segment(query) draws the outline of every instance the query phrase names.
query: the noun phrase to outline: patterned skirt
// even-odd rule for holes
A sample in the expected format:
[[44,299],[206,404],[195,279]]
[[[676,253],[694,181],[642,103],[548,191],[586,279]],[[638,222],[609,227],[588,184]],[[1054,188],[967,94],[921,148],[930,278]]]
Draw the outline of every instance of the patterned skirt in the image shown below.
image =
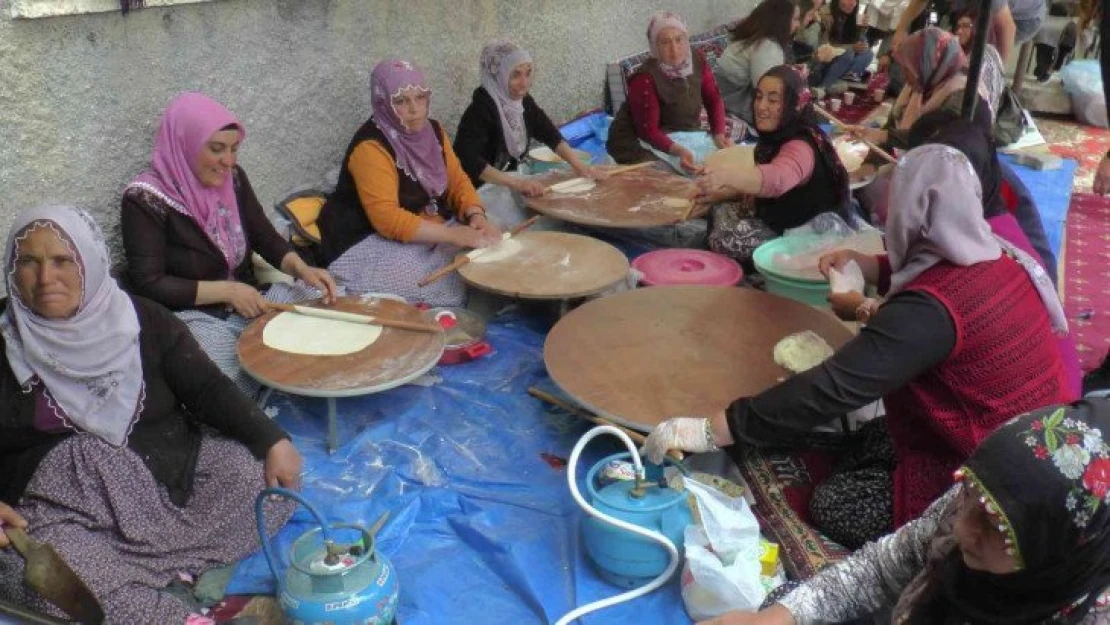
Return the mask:
[[[175,313],[187,326],[201,347],[222,372],[250,397],[256,397],[262,385],[241,369],[237,351],[237,343],[240,336],[251,320],[234,313],[223,319],[195,310],[186,310]],[[278,283],[270,286],[264,294],[268,300],[280,303],[292,303],[320,297],[320,292],[301,283]]]
[[367,237],[344,253],[329,265],[328,269],[339,285],[354,293],[383,293],[397,295],[412,303],[424,302],[433,306],[462,306],[466,300],[466,288],[458,274],[453,273],[426,287],[420,287],[416,284],[422,277],[452,262],[461,249],[447,244],[403,243],[386,239],[375,234]]
[[[259,547],[253,508],[255,498],[264,486],[263,467],[242,444],[215,435],[202,439],[191,497],[184,509],[173,505],[164,486],[158,484],[139,456],[129,449],[118,449],[89,434],[75,434],[55,447],[41,462],[16,509],[28,520],[31,537],[52,545],[98,599],[110,624],[184,624],[191,609],[164,589],[182,573],[197,575],[206,570],[235,562]],[[60,617],[61,613],[22,583],[24,561],[10,549],[0,550],[0,598]],[[268,503],[268,531],[271,536],[286,523],[296,507],[290,502]]]
[[749,263],[756,248],[779,235],[761,220],[754,216],[754,206],[750,197],[741,200],[721,202],[711,207],[711,225],[708,237],[708,245],[710,250],[730,257],[742,263]]

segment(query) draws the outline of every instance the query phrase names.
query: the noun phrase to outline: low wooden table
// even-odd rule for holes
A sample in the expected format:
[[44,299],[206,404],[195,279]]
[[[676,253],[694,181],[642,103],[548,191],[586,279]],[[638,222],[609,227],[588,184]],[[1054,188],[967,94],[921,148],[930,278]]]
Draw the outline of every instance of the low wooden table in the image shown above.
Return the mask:
[[[238,353],[242,368],[264,385],[292,394],[327,398],[328,414],[328,448],[331,453],[338,447],[336,398],[365,395],[388,390],[413,381],[435,366],[444,351],[444,335],[386,328],[376,342],[361,351],[341,356],[314,356],[294,354],[274,349],[265,345],[262,336],[266,324],[279,313],[273,310],[253,321],[243,332],[238,342]],[[398,301],[374,297],[344,296],[327,308],[348,312],[373,315],[407,321],[430,323],[423,313],[414,307]],[[325,308],[318,300],[303,305]]]
[[[693,203],[698,188],[691,179],[654,167],[647,167],[599,181],[594,189],[581,194],[562,194],[550,192],[538,197],[526,198],[526,204],[535,211],[554,218],[581,225],[617,228],[639,228],[674,224],[683,221],[684,216],[697,216],[707,208],[698,204],[688,213],[689,204],[677,205],[679,199]],[[572,172],[554,172],[539,179],[546,186],[575,177]],[[672,199],[675,206],[668,205],[668,198]]]
[[550,331],[543,350],[547,370],[558,386],[587,409],[628,427],[646,432],[665,419],[676,416],[712,416],[740,397],[757,395],[791,373],[774,363],[773,350],[777,342],[789,334],[812,329],[836,349],[851,339],[852,333],[833,316],[807,305],[753,289],[731,287],[669,286],[643,288],[592,301],[569,313]]
[[615,246],[587,236],[549,231],[525,231],[514,237],[524,247],[520,252],[510,257],[490,263],[470,262],[458,271],[464,281],[473,286],[499,295],[527,299],[564,300],[593,295],[613,286],[625,278],[629,269],[628,259]]

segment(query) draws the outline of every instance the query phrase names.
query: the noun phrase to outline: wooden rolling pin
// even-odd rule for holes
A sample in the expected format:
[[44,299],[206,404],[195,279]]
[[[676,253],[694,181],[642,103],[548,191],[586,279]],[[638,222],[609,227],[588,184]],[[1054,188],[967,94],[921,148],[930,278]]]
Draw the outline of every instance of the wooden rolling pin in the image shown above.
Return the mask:
[[268,307],[286,312],[292,312],[308,316],[371,325],[377,325],[391,328],[430,333],[438,333],[443,331],[442,326],[424,323],[396,320],[340,311],[288,304],[269,302]]
[[[430,274],[418,281],[418,286],[424,287],[439,280],[467,264],[474,258],[489,248],[477,248],[456,258],[453,262]],[[502,241],[506,240],[518,234],[532,225],[541,217],[536,215],[521,223],[502,235]]]
[[[878,146],[865,139],[856,138],[866,145],[872,150],[891,163],[896,163],[898,159]],[[839,128],[846,131],[849,127],[820,106],[814,105],[814,109],[822,116]]]
[[[534,387],[530,387],[527,392],[537,399],[560,408],[573,415],[599,425],[613,426],[627,434],[632,441],[641,446],[646,442],[646,437],[642,434],[604,418],[572,405],[546,392]],[[684,458],[683,452],[673,449],[667,451],[667,456],[676,461],[681,462]]]

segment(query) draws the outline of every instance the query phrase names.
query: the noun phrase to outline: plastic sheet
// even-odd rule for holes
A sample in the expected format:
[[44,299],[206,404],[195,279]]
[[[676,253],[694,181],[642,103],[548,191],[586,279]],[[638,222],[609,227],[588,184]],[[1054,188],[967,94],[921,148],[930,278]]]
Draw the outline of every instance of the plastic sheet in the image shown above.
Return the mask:
[[[585,558],[578,532],[582,513],[571,500],[559,460],[567,458],[575,441],[588,429],[587,424],[549,408],[526,394],[527,387],[547,381],[541,353],[546,328],[517,317],[499,317],[489,325],[487,337],[497,351],[472,363],[434,369],[429,375],[440,378],[428,386],[410,385],[377,395],[338,400],[340,447],[332,457],[326,453],[326,401],[274,393],[267,409],[291,434],[305,458],[304,494],[332,520],[371,525],[383,511],[391,511],[390,519],[378,535],[378,548],[397,568],[401,589],[398,622],[410,625],[549,623],[581,604],[621,592],[600,579]],[[635,622],[645,625],[691,623],[683,608],[677,575],[662,589],[646,597],[584,618],[584,624]],[[273,593],[275,585],[265,561],[257,553],[241,563],[227,590],[229,594]],[[273,543],[283,560],[293,539],[312,527],[305,511],[299,512]],[[580,476],[598,459],[617,451],[617,445],[598,440],[586,452]]]
[[1040,216],[1049,245],[1055,257],[1059,259],[1063,241],[1064,227],[1070,203],[1072,184],[1077,165],[1075,160],[1064,158],[1060,169],[1040,171],[1027,167],[1016,165],[1013,156],[1006,154],[999,154],[999,158],[1011,166],[1013,171],[1030,192]]

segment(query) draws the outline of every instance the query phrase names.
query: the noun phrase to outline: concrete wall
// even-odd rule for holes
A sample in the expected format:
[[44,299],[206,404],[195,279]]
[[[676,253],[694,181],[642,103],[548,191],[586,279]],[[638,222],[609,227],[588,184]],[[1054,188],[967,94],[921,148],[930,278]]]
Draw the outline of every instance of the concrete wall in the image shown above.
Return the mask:
[[0,22],[0,233],[6,234],[12,216],[21,208],[48,200],[71,202],[92,210],[113,240],[118,234],[118,199],[121,186],[148,164],[152,135],[163,106],[179,90],[201,90],[226,104],[246,125],[248,136],[240,157],[266,207],[295,184],[317,180],[338,162],[351,134],[369,114],[368,77],[372,65],[386,55],[403,55],[423,66],[433,87],[433,114],[453,130],[477,82],[477,61],[482,44],[499,35],[509,35],[530,49],[537,63],[536,98],[557,122],[602,103],[603,63],[646,48],[644,32],[649,14],[659,8],[679,7],[695,33],[747,13],[753,0],[687,0],[665,3],[640,0],[218,0],[207,3],[137,10],[127,16],[111,13],[12,21],[4,5]]

